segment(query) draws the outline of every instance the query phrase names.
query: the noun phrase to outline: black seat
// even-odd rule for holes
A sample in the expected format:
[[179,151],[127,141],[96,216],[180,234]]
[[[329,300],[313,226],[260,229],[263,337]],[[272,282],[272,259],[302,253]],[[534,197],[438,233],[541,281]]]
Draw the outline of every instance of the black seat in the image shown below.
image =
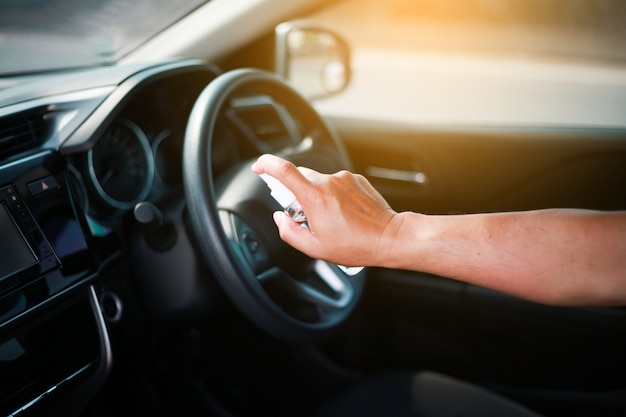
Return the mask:
[[408,372],[395,372],[373,378],[355,386],[342,393],[315,411],[312,417],[346,417],[350,416],[369,417],[483,417],[489,416],[524,417],[541,417],[537,413],[498,394],[464,381],[440,374],[431,372],[412,373]]

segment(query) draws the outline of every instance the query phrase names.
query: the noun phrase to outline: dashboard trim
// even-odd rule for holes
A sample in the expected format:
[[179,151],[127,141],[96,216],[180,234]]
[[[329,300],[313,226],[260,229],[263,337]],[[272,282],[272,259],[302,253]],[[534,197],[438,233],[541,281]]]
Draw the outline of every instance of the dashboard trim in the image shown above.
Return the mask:
[[148,66],[130,75],[119,83],[117,87],[80,126],[60,147],[60,152],[67,155],[86,151],[92,147],[100,136],[108,126],[108,122],[114,120],[119,114],[124,104],[133,98],[132,92],[144,83],[150,82],[169,77],[177,73],[183,73],[198,70],[204,70],[216,73],[220,71],[200,60],[187,59],[179,61],[165,63],[158,65]]

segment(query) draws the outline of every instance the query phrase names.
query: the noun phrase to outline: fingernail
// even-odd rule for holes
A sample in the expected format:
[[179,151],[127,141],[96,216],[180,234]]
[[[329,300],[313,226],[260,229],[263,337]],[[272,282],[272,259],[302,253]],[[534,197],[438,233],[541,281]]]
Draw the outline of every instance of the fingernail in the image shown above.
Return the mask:
[[273,219],[276,225],[277,226],[279,227],[283,217],[283,212],[279,211],[275,211],[274,213],[273,211]]

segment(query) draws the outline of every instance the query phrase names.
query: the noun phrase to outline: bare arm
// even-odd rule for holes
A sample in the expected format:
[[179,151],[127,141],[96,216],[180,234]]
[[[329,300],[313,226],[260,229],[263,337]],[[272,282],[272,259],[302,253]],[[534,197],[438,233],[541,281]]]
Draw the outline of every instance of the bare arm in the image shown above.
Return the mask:
[[405,218],[397,229],[397,240],[390,236],[387,245],[393,249],[385,257],[388,266],[420,270],[458,279],[543,303],[569,305],[626,305],[626,213],[614,213],[567,209],[556,209],[492,214],[441,216],[423,216],[410,213],[398,215]]
[[295,193],[309,219],[310,229],[302,228],[281,213],[274,215],[282,239],[310,256],[341,264],[390,267],[422,271],[457,279],[542,303],[565,305],[626,305],[626,213],[563,209],[487,214],[434,216],[408,212],[396,213],[364,177],[343,171],[332,175],[325,175],[303,168],[298,169],[288,162],[273,156],[265,155],[260,158],[253,168],[256,173],[266,172],[280,180]]

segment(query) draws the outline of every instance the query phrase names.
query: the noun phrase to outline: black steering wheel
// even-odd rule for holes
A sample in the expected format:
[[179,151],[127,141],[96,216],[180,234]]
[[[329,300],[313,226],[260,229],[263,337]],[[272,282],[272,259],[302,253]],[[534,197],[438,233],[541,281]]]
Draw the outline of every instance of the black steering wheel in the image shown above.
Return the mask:
[[273,74],[254,69],[239,69],[222,74],[208,85],[199,96],[190,115],[185,136],[183,159],[185,194],[190,221],[201,256],[236,307],[256,325],[277,338],[289,341],[314,341],[326,336],[338,327],[353,311],[362,292],[366,270],[351,277],[336,265],[310,258],[290,247],[281,240],[272,219],[272,212],[281,208],[270,196],[268,187],[250,168],[254,160],[242,161],[217,177],[213,177],[211,149],[216,135],[216,123],[239,101],[260,99],[273,103],[286,128],[298,136],[276,153],[298,165],[306,166],[322,172],[335,172],[342,169],[350,169],[350,163],[345,150],[336,135],[303,97]]

